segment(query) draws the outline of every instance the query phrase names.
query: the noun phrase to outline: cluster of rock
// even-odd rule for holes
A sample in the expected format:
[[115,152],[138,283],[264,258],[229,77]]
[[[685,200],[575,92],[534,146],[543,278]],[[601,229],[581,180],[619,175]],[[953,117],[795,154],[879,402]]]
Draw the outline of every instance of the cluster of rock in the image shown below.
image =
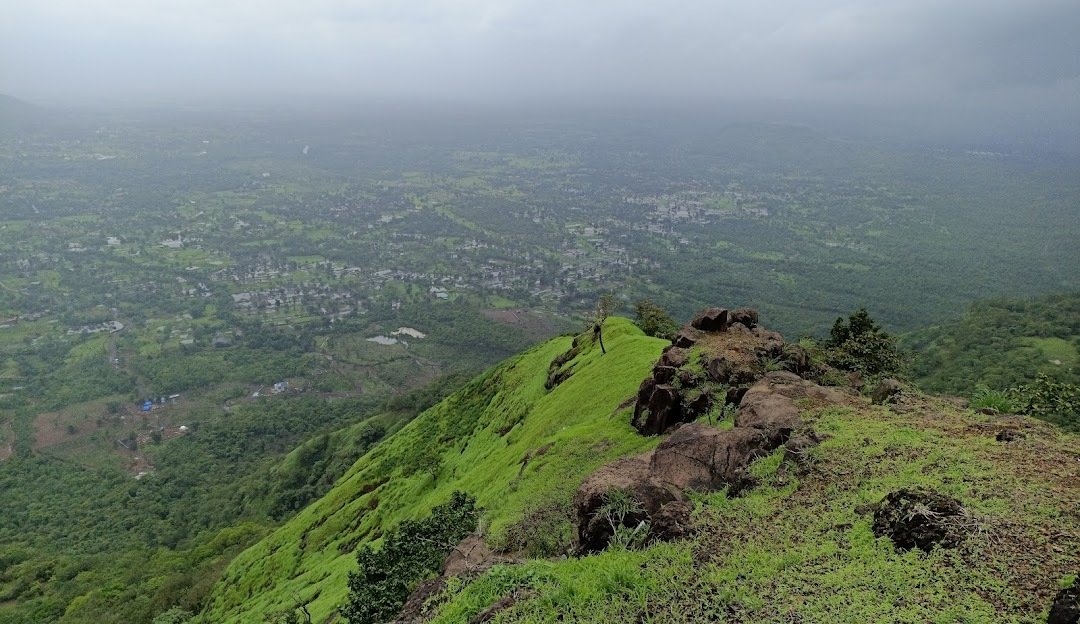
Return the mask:
[[[804,428],[795,401],[803,398],[827,403],[848,401],[847,395],[836,389],[824,388],[796,374],[806,369],[807,357],[801,349],[786,349],[781,335],[759,326],[755,310],[708,308],[680,330],[639,389],[632,425],[643,435],[669,434],[654,450],[640,456],[622,459],[598,469],[583,482],[574,499],[580,550],[591,553],[606,548],[614,533],[611,520],[600,513],[612,489],[627,492],[640,506],[621,521],[627,527],[648,523],[650,540],[679,539],[689,531],[691,506],[686,491],[715,491],[726,488],[735,493],[753,484],[747,470],[751,462],[784,446],[787,455],[797,462],[805,460],[807,450],[820,440],[811,431],[796,435]],[[736,406],[733,428],[725,430],[694,422],[722,402]],[[767,371],[771,362],[786,370]]]
[[[782,335],[759,326],[757,311],[745,307],[731,312],[722,308],[708,308],[700,313],[689,325],[679,331],[654,368],[651,376],[643,381],[637,395],[633,424],[643,435],[659,435],[679,423],[692,422],[712,410],[720,399],[727,403],[738,404],[749,385],[762,377],[771,363],[796,374],[806,371],[807,359],[805,352],[796,345],[785,346]],[[723,397],[716,397],[716,389],[724,389]]]

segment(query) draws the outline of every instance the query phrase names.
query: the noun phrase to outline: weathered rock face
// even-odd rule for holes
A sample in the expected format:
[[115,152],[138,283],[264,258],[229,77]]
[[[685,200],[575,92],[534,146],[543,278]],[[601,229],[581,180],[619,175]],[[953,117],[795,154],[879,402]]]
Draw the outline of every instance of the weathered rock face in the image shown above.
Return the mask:
[[1062,589],[1055,598],[1050,611],[1047,622],[1049,624],[1080,624],[1080,574],[1078,578],[1073,582],[1072,586]]
[[758,313],[755,309],[743,307],[735,310],[729,314],[729,321],[732,323],[739,323],[748,329],[754,329],[758,324]]
[[729,313],[726,309],[714,307],[710,307],[705,309],[694,318],[691,322],[691,326],[696,329],[708,332],[722,332],[727,331],[729,323]]
[[[681,395],[673,386],[666,383],[659,383],[655,377],[645,379],[639,388],[633,421],[635,427],[644,435],[655,435],[663,432],[675,424],[684,421]],[[661,374],[662,380],[666,374]]]
[[[805,460],[808,449],[822,440],[811,431],[792,437],[802,426],[795,400],[806,399],[824,402],[846,402],[849,397],[839,390],[823,388],[788,371],[765,373],[763,358],[775,358],[784,351],[782,337],[759,326],[756,311],[744,308],[731,313],[721,308],[709,308],[697,316],[690,327],[683,328],[639,388],[632,424],[644,435],[670,434],[654,451],[639,457],[619,460],[600,468],[587,478],[575,496],[579,546],[584,553],[606,548],[612,537],[611,519],[600,513],[612,489],[629,493],[640,505],[640,510],[623,520],[624,527],[649,522],[649,539],[677,539],[691,530],[690,514],[692,507],[683,494],[685,490],[714,491],[725,487],[735,493],[753,484],[748,472],[751,462],[787,444],[784,454],[797,463]],[[695,422],[719,402],[738,405],[733,429],[725,430]]]
[[739,489],[746,485],[747,479],[745,472],[751,461],[767,454],[771,449],[768,439],[755,429],[737,427],[731,430],[723,431],[704,424],[692,423],[679,428],[658,446],[652,455],[651,468],[654,477],[676,488],[704,491],[713,491],[729,486]]
[[965,511],[959,501],[937,493],[910,489],[901,489],[886,496],[877,506],[874,512],[873,533],[879,537],[890,537],[898,549],[905,550],[916,548],[929,552],[935,545],[945,548],[956,547],[963,538],[967,524]]
[[600,512],[606,503],[610,491],[618,490],[628,493],[640,506],[641,512],[629,514],[622,518],[622,525],[631,527],[657,516],[665,506],[678,501],[685,501],[684,495],[677,489],[670,487],[653,477],[650,468],[652,452],[641,456],[621,459],[600,468],[588,477],[576,493],[573,502],[577,517],[579,549],[584,552],[595,552],[605,549],[614,534],[609,519]]
[[760,382],[748,390],[741,402],[735,417],[736,428],[752,428],[768,439],[773,448],[783,444],[800,425],[799,412],[791,398],[770,390],[768,384]]
[[[782,337],[757,325],[757,312],[746,307],[733,313],[719,307],[702,310],[689,325],[680,330],[655,366],[651,377],[640,385],[632,424],[644,435],[658,435],[681,423],[690,422],[703,415],[720,402],[737,403],[743,389],[765,375],[765,361],[783,350]],[[724,398],[711,396],[717,386],[727,386],[728,395]],[[741,321],[737,326],[742,331],[730,331],[729,319],[735,314]]]

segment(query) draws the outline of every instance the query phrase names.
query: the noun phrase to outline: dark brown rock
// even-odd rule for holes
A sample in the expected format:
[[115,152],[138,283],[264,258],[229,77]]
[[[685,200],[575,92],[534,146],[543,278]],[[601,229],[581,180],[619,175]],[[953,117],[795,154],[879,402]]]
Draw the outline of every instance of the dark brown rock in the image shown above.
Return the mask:
[[935,545],[945,548],[956,547],[964,537],[967,515],[959,501],[937,493],[921,490],[901,489],[886,496],[875,508],[872,529],[876,536],[890,538],[898,549],[905,550],[916,548],[929,552]]
[[738,308],[729,314],[729,322],[734,323],[739,323],[749,329],[752,329],[756,327],[758,323],[758,313],[755,309],[743,307],[745,308]]
[[671,366],[656,365],[653,370],[653,379],[659,384],[669,384],[674,379],[678,369]]
[[1071,586],[1063,589],[1057,594],[1049,612],[1047,624],[1080,624],[1080,574]]
[[688,354],[684,349],[673,346],[669,346],[663,353],[658,363],[659,366],[667,366],[675,368],[683,367],[688,360]]
[[469,624],[484,624],[493,620],[502,612],[512,607],[519,601],[529,597],[532,591],[527,588],[518,588],[502,598],[469,620]]
[[719,384],[730,385],[737,385],[751,383],[760,377],[765,372],[759,360],[753,353],[731,349],[721,354],[709,358],[706,365],[706,369],[709,380]]
[[609,520],[598,513],[607,501],[608,493],[614,489],[628,493],[641,506],[641,512],[623,517],[623,525],[634,526],[643,521],[647,521],[669,503],[685,499],[681,491],[670,487],[653,477],[651,465],[652,456],[651,452],[641,456],[621,459],[598,469],[587,478],[574,496],[574,505],[578,530],[579,548],[584,552],[595,552],[605,549],[613,534]]
[[895,379],[889,378],[884,378],[877,383],[872,393],[872,400],[874,404],[882,405],[903,393],[904,389],[903,385]]
[[810,464],[810,450],[815,447],[820,443],[820,439],[812,434],[794,436],[785,442],[784,447],[785,452],[784,459],[799,466],[805,467]]
[[759,382],[749,389],[743,398],[735,415],[735,424],[737,428],[746,427],[756,429],[766,436],[774,448],[784,443],[790,436],[793,431],[801,426],[798,409],[790,398],[779,393],[770,390],[768,384]]
[[684,419],[688,422],[692,421],[708,413],[712,406],[712,397],[710,393],[702,391],[698,393],[695,397],[684,403]]
[[728,310],[716,307],[710,307],[699,313],[691,322],[691,326],[697,329],[708,332],[722,332],[727,331],[728,325]]
[[730,324],[728,328],[728,332],[734,332],[742,334],[748,334],[752,333],[751,329],[745,325],[739,322],[735,322]]
[[687,349],[694,346],[698,340],[698,336],[695,331],[687,328],[684,328],[679,331],[672,340],[672,344],[676,347],[683,349]]
[[673,386],[666,384],[658,384],[650,377],[640,386],[632,424],[642,435],[657,435],[663,432],[676,423],[684,422],[685,418],[682,412],[682,398],[679,392]]
[[654,478],[677,488],[710,491],[729,486],[740,488],[746,481],[745,470],[751,461],[768,453],[770,449],[768,439],[755,429],[740,428],[724,431],[698,423],[692,423],[680,427],[658,446],[652,455],[651,467]]
[[749,388],[746,387],[729,387],[725,396],[725,403],[737,406],[740,404]]
[[655,541],[672,541],[688,537],[692,532],[691,514],[694,506],[689,501],[679,500],[664,504],[659,511],[650,518],[650,524],[649,539]]

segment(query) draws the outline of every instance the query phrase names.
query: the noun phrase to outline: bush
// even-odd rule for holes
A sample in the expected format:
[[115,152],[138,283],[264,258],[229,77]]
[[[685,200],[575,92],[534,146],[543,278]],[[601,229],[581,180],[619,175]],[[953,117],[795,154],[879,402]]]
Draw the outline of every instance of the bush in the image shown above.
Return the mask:
[[475,529],[479,515],[474,498],[462,492],[454,492],[448,502],[434,508],[429,516],[422,520],[406,521],[386,536],[382,548],[377,551],[368,544],[357,550],[358,569],[348,576],[349,596],[342,613],[351,624],[372,624],[392,620],[417,584],[437,569],[451,550]]
[[991,389],[983,384],[977,387],[970,400],[970,406],[974,409],[992,409],[999,412],[1006,413],[1012,413],[1016,411],[1014,403],[1010,396],[1010,392]]
[[1074,431],[1080,431],[1080,386],[1056,381],[1043,374],[1039,374],[1033,383],[1023,385],[1010,389],[1008,395],[1017,411],[1044,419]]
[[678,330],[678,325],[663,308],[655,304],[648,299],[643,299],[635,305],[636,318],[635,323],[646,335],[667,339],[672,338]]
[[828,364],[839,369],[857,372],[868,378],[894,374],[900,371],[904,363],[904,359],[896,346],[895,339],[877,326],[865,309],[860,309],[845,320],[841,317],[836,319],[830,333],[830,338],[826,345],[825,357]]

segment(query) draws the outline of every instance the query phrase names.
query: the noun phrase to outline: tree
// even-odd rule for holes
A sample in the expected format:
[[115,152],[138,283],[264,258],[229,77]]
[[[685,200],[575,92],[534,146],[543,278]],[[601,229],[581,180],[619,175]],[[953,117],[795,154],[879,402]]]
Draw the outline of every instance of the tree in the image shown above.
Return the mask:
[[665,309],[654,303],[647,298],[640,301],[635,305],[636,323],[645,334],[650,336],[669,339],[677,332],[678,326]]
[[830,338],[827,344],[826,358],[829,364],[840,369],[858,372],[869,377],[897,373],[903,365],[904,360],[895,343],[895,339],[878,327],[865,309],[861,308],[844,320],[842,317],[837,318],[830,332]]
[[373,624],[393,619],[417,583],[439,567],[448,553],[476,528],[479,516],[474,498],[462,492],[454,492],[449,501],[432,509],[431,515],[425,519],[405,521],[385,537],[382,548],[378,550],[366,545],[357,550],[357,570],[348,574],[349,597],[341,612],[351,624]]
[[604,293],[597,302],[594,317],[593,334],[601,346],[602,354],[606,354],[606,349],[603,342],[602,331],[602,327],[605,320],[610,316],[617,306],[617,300],[614,294],[610,293]]

